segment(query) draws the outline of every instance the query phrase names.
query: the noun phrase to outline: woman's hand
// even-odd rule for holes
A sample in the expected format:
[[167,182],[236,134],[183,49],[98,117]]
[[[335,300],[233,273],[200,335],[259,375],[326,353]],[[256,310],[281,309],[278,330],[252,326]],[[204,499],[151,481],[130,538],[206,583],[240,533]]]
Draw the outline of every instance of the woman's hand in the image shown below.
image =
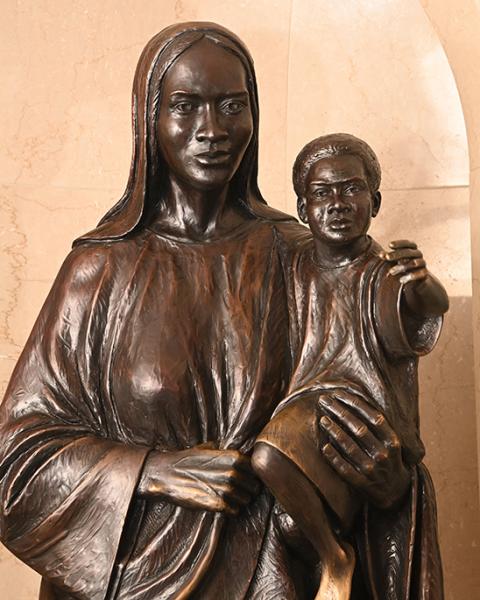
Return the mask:
[[364,494],[369,501],[382,508],[389,508],[399,501],[405,494],[410,484],[410,474],[402,460],[400,440],[382,414],[357,396],[343,392],[339,394],[321,397],[319,405],[328,416],[322,416],[319,421],[319,426],[328,434],[330,441],[323,446],[322,452],[326,459],[344,480]]
[[260,483],[253,473],[248,457],[235,450],[215,450],[203,445],[186,450],[167,452],[152,451],[147,458],[139,485],[139,493],[144,496],[161,497],[171,502],[188,508],[237,514],[242,506],[248,504],[253,496],[257,495],[260,489]]

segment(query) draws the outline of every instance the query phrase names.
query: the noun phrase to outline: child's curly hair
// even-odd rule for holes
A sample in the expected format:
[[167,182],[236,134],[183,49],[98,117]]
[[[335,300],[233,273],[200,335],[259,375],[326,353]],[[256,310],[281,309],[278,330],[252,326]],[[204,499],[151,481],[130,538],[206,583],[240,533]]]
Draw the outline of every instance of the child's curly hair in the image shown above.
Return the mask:
[[362,140],[352,135],[344,133],[336,133],[319,137],[306,144],[297,156],[293,168],[293,186],[298,198],[304,196],[305,192],[305,181],[311,166],[320,159],[327,158],[334,156],[351,155],[358,156],[363,162],[367,177],[367,180],[372,194],[376,193],[379,189],[381,180],[381,169],[377,156],[369,145]]

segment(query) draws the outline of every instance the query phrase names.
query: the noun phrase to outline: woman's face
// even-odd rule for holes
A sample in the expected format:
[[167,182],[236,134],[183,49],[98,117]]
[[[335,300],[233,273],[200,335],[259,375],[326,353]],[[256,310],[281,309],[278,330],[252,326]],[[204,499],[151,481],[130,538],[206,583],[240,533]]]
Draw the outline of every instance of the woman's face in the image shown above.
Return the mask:
[[182,54],[168,70],[163,80],[156,130],[160,152],[169,169],[170,174],[197,189],[206,191],[219,189],[227,185],[237,171],[253,133],[253,122],[245,69],[237,57],[208,39],[203,39]]

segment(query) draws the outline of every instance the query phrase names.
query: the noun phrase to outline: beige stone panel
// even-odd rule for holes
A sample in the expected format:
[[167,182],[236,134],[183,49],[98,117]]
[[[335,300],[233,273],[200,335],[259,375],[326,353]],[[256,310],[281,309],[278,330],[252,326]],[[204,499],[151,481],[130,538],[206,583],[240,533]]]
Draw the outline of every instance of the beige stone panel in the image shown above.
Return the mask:
[[15,360],[24,344],[56,274],[75,237],[92,228],[117,197],[113,191],[77,190],[40,187],[18,186],[0,186],[0,273],[3,292],[0,296],[0,305],[1,383],[5,384]]
[[[305,143],[318,135],[339,131],[352,133],[366,139],[382,158],[385,187],[396,189],[415,187],[462,185],[468,183],[468,158],[463,116],[454,78],[439,40],[417,0],[344,0],[340,2],[319,2],[315,0],[296,0],[293,5],[290,49],[287,145],[287,170],[291,168],[295,156]],[[291,186],[288,172],[286,186]]]
[[2,546],[0,546],[0,597],[3,600],[36,600],[39,594],[40,578],[36,572],[26,566]]
[[480,88],[478,84],[480,73],[480,40],[478,34],[480,23],[480,6],[478,0],[458,0],[454,2],[445,2],[445,0],[419,0],[435,29],[449,58],[459,89],[466,121],[472,171],[480,167]]
[[421,429],[427,452],[425,462],[430,470],[436,488],[440,542],[442,553],[447,600],[475,598],[480,590],[480,516],[478,498],[478,483],[476,457],[476,434],[473,359],[473,341],[471,327],[472,302],[470,297],[453,297],[439,344],[432,354],[420,361],[420,391]]
[[102,187],[121,186],[127,177],[130,158],[130,92],[135,64],[142,47],[158,24],[159,29],[175,20],[172,2],[134,4],[125,1],[96,3],[84,0],[43,0],[20,3],[7,0],[3,13],[2,48],[8,64],[7,76],[3,81],[1,125],[5,142],[0,155],[1,170],[0,181],[8,183],[16,181],[26,184],[83,187]]
[[145,1],[137,4],[124,0],[95,3],[88,0],[65,1],[43,0],[33,3],[18,3],[6,0],[1,48],[5,73],[2,81],[0,125],[5,143],[0,147],[0,182],[80,188],[121,188],[126,182],[130,160],[131,139],[130,124],[130,93],[136,63],[142,48],[151,36],[173,22],[187,20],[213,20],[229,27],[244,39],[256,62],[261,94],[261,146],[262,182],[265,195],[284,206],[284,186],[286,102],[290,0],[206,1],[201,3],[191,0]]
[[466,120],[469,147],[471,174],[471,200],[470,204],[471,218],[473,289],[473,320],[475,359],[477,414],[477,439],[480,429],[480,210],[478,200],[480,192],[480,88],[478,84],[480,75],[480,38],[478,34],[480,27],[480,6],[478,0],[462,0],[458,2],[445,2],[441,0],[421,0],[424,9],[435,28],[445,48],[457,81]]
[[441,278],[450,296],[471,296],[471,262],[469,229],[470,225],[469,214],[469,189],[465,187],[443,188],[420,190],[409,190],[398,192],[384,190],[381,209],[377,217],[372,220],[371,234],[386,246],[389,241],[397,239],[411,239],[416,242],[424,254],[430,269]]

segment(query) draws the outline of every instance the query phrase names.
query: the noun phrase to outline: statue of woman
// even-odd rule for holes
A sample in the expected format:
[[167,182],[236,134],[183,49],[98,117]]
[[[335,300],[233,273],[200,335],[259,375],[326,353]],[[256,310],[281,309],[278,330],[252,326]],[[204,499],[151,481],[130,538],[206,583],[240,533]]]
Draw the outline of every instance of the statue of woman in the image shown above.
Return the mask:
[[[184,23],[167,28],[149,41],[139,61],[133,87],[133,159],[126,192],[94,230],[76,240],[57,277],[12,376],[0,413],[0,535],[5,546],[43,576],[40,597],[45,600],[264,599],[313,599],[318,581],[317,562],[301,533],[252,474],[249,455],[254,441],[287,391],[291,362],[287,284],[291,251],[308,232],[288,216],[267,206],[257,187],[258,103],[253,63],[243,43],[229,31],[210,23]],[[386,457],[376,464],[363,494],[382,507],[420,499],[387,422],[370,423],[371,438],[386,448]],[[339,453],[355,467],[363,460],[360,452],[349,453],[350,431]],[[369,564],[353,589],[360,597],[375,565]],[[346,403],[341,417],[346,420],[361,409]],[[402,511],[384,517],[405,528]]]

